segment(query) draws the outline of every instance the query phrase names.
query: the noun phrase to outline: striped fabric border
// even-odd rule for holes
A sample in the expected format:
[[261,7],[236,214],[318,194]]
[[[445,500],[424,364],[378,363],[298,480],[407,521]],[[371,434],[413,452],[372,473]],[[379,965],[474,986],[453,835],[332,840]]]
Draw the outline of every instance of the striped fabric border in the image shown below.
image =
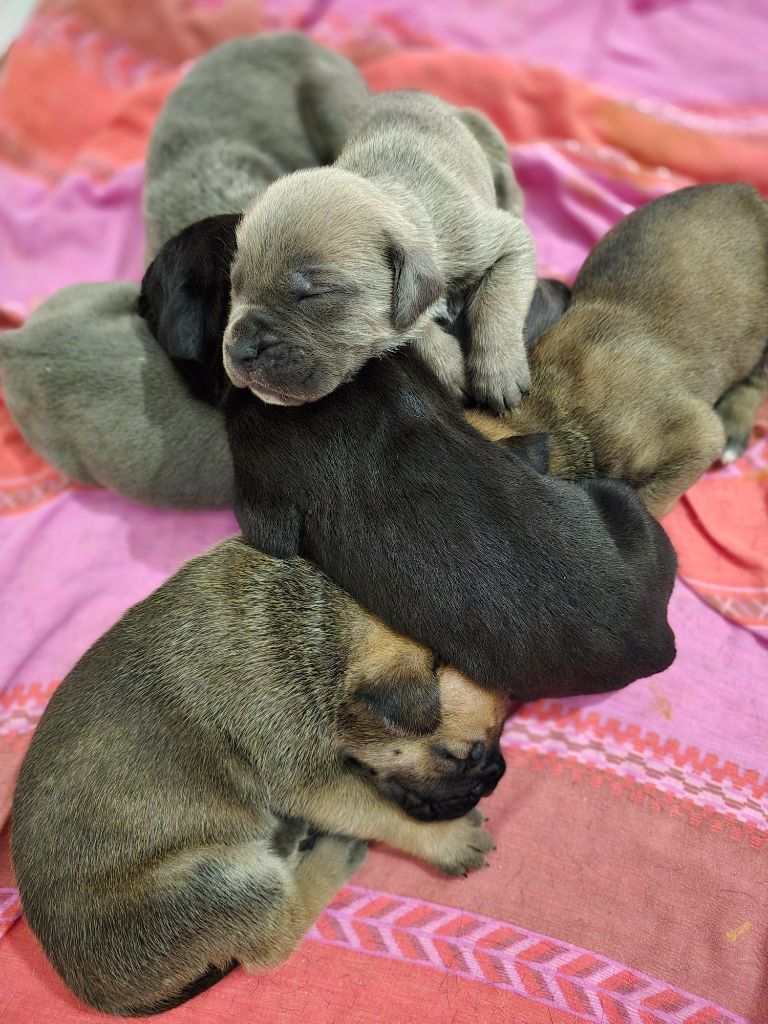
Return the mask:
[[23,735],[33,731],[48,702],[60,680],[54,680],[46,683],[34,683],[26,685],[15,685],[0,694],[0,736],[9,735]]
[[584,1021],[604,1024],[748,1024],[743,1018],[601,955],[507,923],[453,908],[349,885],[341,890],[307,935],[309,939],[347,949],[416,964],[505,989],[549,1007],[578,1014]]
[[18,890],[14,888],[6,887],[0,887],[0,939],[4,935],[21,915],[21,908]]
[[702,752],[673,738],[662,739],[657,732],[646,732],[636,725],[622,723],[615,719],[603,720],[598,713],[575,711],[554,703],[524,706],[507,722],[502,739],[503,747],[558,758],[609,772],[618,777],[653,786],[657,790],[763,831],[768,831],[768,777],[752,769],[744,769],[730,762],[722,762],[716,755]]

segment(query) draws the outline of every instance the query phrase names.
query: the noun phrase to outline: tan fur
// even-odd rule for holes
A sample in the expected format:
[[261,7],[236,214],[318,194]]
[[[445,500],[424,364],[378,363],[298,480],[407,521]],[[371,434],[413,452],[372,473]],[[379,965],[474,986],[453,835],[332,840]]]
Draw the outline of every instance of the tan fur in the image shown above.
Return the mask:
[[[286,958],[340,885],[364,859],[367,840],[382,841],[455,875],[482,867],[493,842],[473,807],[504,772],[498,745],[505,704],[366,613],[310,564],[299,559],[272,560],[236,538],[191,561],[147,599],[133,608],[81,659],[54,695],[36,731],[20,775],[13,808],[12,853],[27,920],[56,969],[82,1000],[107,1012],[134,1015],[166,1008],[189,997],[184,988],[238,961],[252,971],[274,967]],[[454,820],[415,820],[436,810]]]
[[[499,410],[517,404],[530,381],[522,332],[535,287],[535,254],[529,230],[515,213],[522,204],[503,141],[494,127],[476,111],[461,111],[425,93],[386,93],[372,97],[333,166],[298,172],[275,183],[251,204],[238,229],[237,252],[232,269],[232,308],[224,339],[224,362],[229,377],[237,387],[248,387],[264,401],[292,406],[318,400],[352,378],[367,360],[412,343],[446,387],[460,396],[468,387],[478,399]],[[467,384],[461,346],[434,321],[448,306],[455,312],[465,308],[468,337]]]
[[539,339],[531,354],[532,390],[520,407],[495,423],[481,413],[471,412],[469,421],[495,439],[540,432],[550,435],[550,472],[568,478],[600,475],[621,479],[634,486],[652,513],[660,518],[721,455],[728,461],[744,452],[757,409],[768,388],[768,204],[745,184],[687,188],[644,206],[618,223],[593,250],[575,282],[567,314]]

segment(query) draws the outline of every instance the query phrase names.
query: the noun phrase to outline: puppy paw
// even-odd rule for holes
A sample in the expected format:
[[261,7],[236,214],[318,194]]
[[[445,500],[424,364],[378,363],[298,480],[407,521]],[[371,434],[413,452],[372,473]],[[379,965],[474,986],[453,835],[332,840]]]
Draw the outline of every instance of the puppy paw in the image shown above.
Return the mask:
[[433,862],[445,875],[456,877],[487,866],[486,854],[495,848],[493,837],[484,827],[485,818],[476,808],[463,818],[436,826],[443,830],[436,856]]
[[506,353],[504,359],[492,361],[485,357],[474,357],[470,355],[468,362],[470,389],[475,399],[481,404],[500,414],[519,405],[523,397],[530,390],[531,378],[526,355],[523,351],[518,354]]
[[720,457],[720,464],[726,465],[737,460],[743,456],[749,445],[750,435],[748,434],[737,438],[729,438]]

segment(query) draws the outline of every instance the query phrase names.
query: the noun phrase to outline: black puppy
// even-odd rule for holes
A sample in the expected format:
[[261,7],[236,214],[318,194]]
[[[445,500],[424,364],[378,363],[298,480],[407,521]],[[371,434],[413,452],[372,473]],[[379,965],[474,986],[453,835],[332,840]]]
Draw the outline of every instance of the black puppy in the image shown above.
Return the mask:
[[411,351],[402,351],[366,364],[353,381],[317,402],[297,407],[266,406],[248,391],[226,386],[220,354],[229,290],[227,269],[235,246],[236,215],[199,222],[168,241],[149,268],[142,284],[141,311],[170,357],[199,364],[209,399],[220,401],[225,411],[236,476],[236,514],[246,541],[277,558],[301,554],[317,563],[339,585],[393,628],[420,641],[480,683],[524,700],[608,691],[663,670],[674,660],[674,638],[665,615],[675,574],[675,557],[668,539],[631,490],[612,479],[570,483],[545,476],[546,445],[539,436],[517,443],[512,451],[489,441],[466,423],[461,406],[445,394],[433,376]]

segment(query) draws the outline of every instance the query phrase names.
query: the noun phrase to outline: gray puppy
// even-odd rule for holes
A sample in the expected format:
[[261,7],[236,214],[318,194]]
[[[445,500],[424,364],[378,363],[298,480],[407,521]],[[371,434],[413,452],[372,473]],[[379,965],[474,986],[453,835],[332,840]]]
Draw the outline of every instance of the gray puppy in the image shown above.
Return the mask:
[[[48,299],[21,329],[8,332],[0,339],[0,369],[9,410],[26,440],[64,474],[77,481],[112,488],[137,501],[171,508],[231,507],[234,496],[233,471],[222,416],[195,399],[183,385],[178,373],[135,312],[139,287],[125,282],[71,286]],[[150,253],[182,227],[204,216],[243,209],[252,196],[281,175],[335,156],[353,113],[366,97],[366,86],[352,64],[297,34],[243,38],[219,47],[201,59],[170,96],[157,122],[148,155],[145,204]]]
[[203,57],[169,97],[158,118],[147,155],[144,200],[149,262],[163,243],[191,223],[214,214],[240,212],[252,201],[254,194],[291,171],[330,162],[338,155],[354,116],[363,107],[369,90],[352,63],[295,32],[257,37],[244,37],[222,44]]
[[0,363],[5,401],[26,442],[69,478],[81,483],[111,488],[138,502],[165,507],[231,507],[234,494],[233,470],[221,414],[190,395],[185,382],[136,311],[139,287],[131,282],[76,285],[62,289],[40,306],[23,327],[0,334]]
[[[107,1012],[132,1015],[168,1009],[213,983],[237,962],[254,971],[274,967],[286,959],[334,893],[365,856],[364,840],[379,839],[454,876],[482,867],[494,843],[474,805],[494,788],[505,769],[498,746],[506,702],[452,669],[436,665],[430,651],[386,629],[306,561],[271,559],[233,538],[195,559],[133,609],[88,651],[56,691],[41,720],[20,773],[13,806],[12,854],[27,921],[60,975],[84,1001]],[[443,820],[429,820],[436,800]]]
[[333,167],[298,172],[271,185],[247,210],[237,232],[237,253],[232,268],[232,307],[224,341],[225,368],[234,385],[249,388],[265,402],[293,406],[317,400],[352,378],[367,360],[413,343],[444,385],[457,394],[466,389],[464,361],[460,345],[434,321],[446,304],[462,306],[468,339],[468,386],[478,400],[498,411],[517,405],[530,382],[522,331],[536,284],[535,253],[531,234],[518,216],[495,205],[501,195],[515,206],[516,187],[507,161],[508,188],[498,186],[499,145],[488,142],[498,133],[476,112],[463,112],[427,94],[391,92],[372,97]]

